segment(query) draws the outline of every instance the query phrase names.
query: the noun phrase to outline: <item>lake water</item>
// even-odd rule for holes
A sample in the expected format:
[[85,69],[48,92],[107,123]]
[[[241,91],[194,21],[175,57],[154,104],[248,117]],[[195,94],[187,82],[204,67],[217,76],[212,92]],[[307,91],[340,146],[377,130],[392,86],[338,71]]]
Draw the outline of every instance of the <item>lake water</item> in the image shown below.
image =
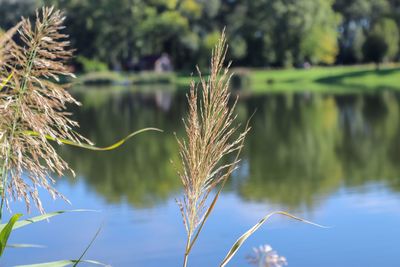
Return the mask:
[[[237,108],[239,121],[245,122],[257,108],[242,157],[241,165],[228,184],[189,259],[189,267],[217,266],[237,238],[267,213],[277,210],[288,211],[296,215],[330,227],[326,230],[275,216],[244,244],[229,266],[250,266],[245,258],[252,253],[252,248],[267,244],[286,257],[290,267],[361,267],[376,266],[399,267],[400,206],[400,95],[389,91],[365,94],[357,93],[341,95],[298,93],[244,96]],[[66,209],[93,209],[99,211],[68,214],[15,231],[11,238],[10,243],[30,243],[44,245],[46,248],[8,249],[0,265],[5,266],[78,258],[97,230],[102,225],[102,231],[86,256],[114,266],[139,267],[181,266],[185,240],[185,232],[175,199],[181,196],[181,183],[170,160],[178,161],[177,145],[173,133],[183,134],[182,121],[186,108],[185,95],[162,90],[146,93],[129,90],[111,90],[103,89],[78,90],[76,94],[85,106],[75,110],[75,117],[81,124],[81,132],[99,145],[107,145],[131,132],[144,127],[157,127],[163,129],[164,133],[150,132],[139,136],[117,150],[110,152],[90,152],[64,146],[60,152],[76,171],[77,178],[63,177],[56,187],[71,200],[72,206],[60,201],[52,201],[43,193],[46,211]],[[21,204],[13,204],[14,211],[24,211]]]

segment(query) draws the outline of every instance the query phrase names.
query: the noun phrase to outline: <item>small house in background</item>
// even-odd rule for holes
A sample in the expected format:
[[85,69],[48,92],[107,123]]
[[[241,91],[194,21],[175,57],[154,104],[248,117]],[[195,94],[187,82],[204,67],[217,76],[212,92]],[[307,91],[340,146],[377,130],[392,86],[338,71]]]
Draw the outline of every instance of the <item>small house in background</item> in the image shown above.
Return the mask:
[[171,60],[167,53],[163,53],[155,62],[154,67],[154,71],[157,72],[169,72],[173,70],[173,68]]
[[150,55],[141,57],[138,62],[131,62],[127,64],[126,63],[125,69],[129,71],[133,70],[134,71],[154,71],[159,73],[164,72],[168,72],[173,71],[173,65],[171,60],[168,54],[164,53],[160,55]]

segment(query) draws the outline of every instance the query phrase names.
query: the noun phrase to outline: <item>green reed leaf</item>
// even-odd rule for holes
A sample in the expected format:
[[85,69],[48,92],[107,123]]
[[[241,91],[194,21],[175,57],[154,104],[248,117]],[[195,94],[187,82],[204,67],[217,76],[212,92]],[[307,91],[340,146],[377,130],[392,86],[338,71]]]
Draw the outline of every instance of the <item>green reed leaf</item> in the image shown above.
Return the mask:
[[13,75],[13,73],[11,73],[6,79],[1,82],[0,87],[0,91],[6,86],[11,79]]
[[[109,146],[105,147],[97,147],[93,145],[78,143],[70,140],[64,139],[60,139],[52,137],[48,135],[45,135],[45,138],[51,141],[59,142],[64,144],[82,148],[90,150],[99,151],[108,151],[113,150],[119,147],[125,143],[126,141],[135,136],[141,133],[148,131],[153,131],[164,132],[160,129],[156,128],[146,128],[139,130],[132,133],[115,143]],[[33,131],[24,131],[23,133],[27,135],[34,136],[39,136],[41,135],[37,132]]]
[[91,263],[89,264],[104,266],[109,266],[105,264],[97,261],[89,260],[77,261],[79,260],[59,260],[61,261],[56,261],[44,263],[35,264],[23,265],[19,265],[14,267],[61,267],[70,266],[77,263],[78,262]]
[[16,214],[12,216],[7,224],[5,224],[0,233],[0,255],[1,257],[7,245],[8,240],[12,230],[15,224],[22,215],[23,214]]
[[[46,220],[52,217],[57,216],[64,213],[77,212],[82,212],[95,211],[93,210],[78,209],[76,210],[67,210],[59,211],[48,213],[30,218],[28,219],[22,220],[14,223],[12,229],[13,230],[23,227],[30,224]],[[9,223],[7,224],[0,224],[0,231],[2,231],[7,227]]]
[[311,222],[295,216],[283,211],[277,211],[271,213],[267,215],[263,218],[255,225],[246,232],[236,241],[227,254],[221,264],[220,267],[224,267],[233,257],[245,241],[255,232],[269,219],[273,216],[276,215],[283,215],[299,221],[319,227],[323,228],[327,228],[327,227]]
[[72,266],[75,267],[81,262],[85,262],[82,260],[85,255],[90,248],[91,247],[98,236],[102,228],[102,226],[100,226],[96,232],[92,239],[79,258],[75,264]]

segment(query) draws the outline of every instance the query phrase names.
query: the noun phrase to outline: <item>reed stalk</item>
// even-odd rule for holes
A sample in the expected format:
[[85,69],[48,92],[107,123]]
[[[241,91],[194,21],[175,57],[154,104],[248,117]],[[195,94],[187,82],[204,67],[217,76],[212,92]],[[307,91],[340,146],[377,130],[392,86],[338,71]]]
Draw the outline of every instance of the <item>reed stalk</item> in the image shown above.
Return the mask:
[[[186,138],[178,140],[183,170],[178,173],[183,184],[184,192],[183,198],[177,201],[180,208],[187,235],[183,264],[186,267],[190,253],[200,234],[206,221],[210,215],[227,180],[240,162],[239,156],[246,135],[249,130],[248,125],[242,133],[237,133],[239,125],[235,125],[236,116],[234,111],[238,98],[230,105],[231,95],[229,86],[231,75],[229,71],[230,63],[224,68],[224,63],[227,50],[225,31],[223,31],[221,37],[212,52],[210,71],[210,76],[206,79],[197,68],[200,79],[199,85],[191,81],[190,92],[187,97],[189,106],[188,116],[184,121]],[[219,188],[210,202],[208,200],[217,186]],[[236,152],[236,157],[229,159]]]
[[0,164],[1,169],[0,194],[0,220],[4,204],[8,205],[10,199],[24,200],[29,212],[31,199],[42,214],[44,212],[37,188],[41,187],[47,190],[53,198],[59,197],[69,201],[53,187],[55,180],[52,175],[63,176],[67,170],[75,175],[73,171],[63,159],[59,156],[50,142],[55,142],[59,145],[64,144],[97,151],[106,151],[113,150],[121,146],[129,139],[145,131],[162,131],[155,128],[145,128],[132,133],[112,145],[105,147],[96,147],[90,141],[73,130],[79,126],[77,122],[70,119],[70,113],[66,112],[66,104],[81,105],[68,91],[69,85],[60,83],[60,79],[67,76],[74,77],[67,65],[73,54],[69,46],[68,36],[62,33],[65,18],[62,12],[56,10],[52,7],[45,7],[36,12],[36,19],[33,25],[29,19],[23,18],[19,24],[0,37]]
[[[11,78],[0,92],[0,134],[1,188],[0,219],[3,210],[4,204],[8,204],[9,199],[23,199],[29,211],[32,199],[36,207],[44,214],[44,210],[39,197],[38,188],[43,187],[50,193],[53,198],[60,197],[66,199],[52,186],[55,182],[51,175],[55,173],[60,177],[68,170],[72,171],[67,164],[56,152],[47,137],[49,136],[56,140],[67,139],[75,142],[88,141],[72,130],[79,125],[69,118],[70,114],[65,111],[68,103],[80,105],[67,91],[67,86],[59,83],[60,78],[64,76],[73,76],[66,64],[72,55],[66,35],[62,33],[64,18],[63,13],[52,8],[43,8],[36,12],[36,19],[33,25],[29,19],[23,18],[21,22],[0,40],[1,49],[0,54],[0,79],[4,80],[12,74]],[[25,134],[33,131],[36,135]],[[18,31],[17,37],[12,37]],[[27,179],[23,179],[23,172]]]

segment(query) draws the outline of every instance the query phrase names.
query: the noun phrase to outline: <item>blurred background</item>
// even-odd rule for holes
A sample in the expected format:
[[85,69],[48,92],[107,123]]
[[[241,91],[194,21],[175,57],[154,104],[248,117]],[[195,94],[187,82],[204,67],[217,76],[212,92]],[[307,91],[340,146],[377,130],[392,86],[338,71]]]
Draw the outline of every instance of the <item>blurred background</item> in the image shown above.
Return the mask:
[[[252,254],[252,247],[269,244],[286,258],[289,266],[311,267],[376,266],[399,267],[398,250],[400,211],[400,10],[400,0],[36,0],[0,0],[0,29],[6,30],[17,23],[21,16],[32,17],[37,7],[52,4],[66,12],[66,28],[76,55],[71,65],[79,77],[73,81],[72,92],[83,103],[82,107],[70,109],[81,126],[81,132],[99,145],[107,145],[133,131],[146,127],[163,128],[164,133],[144,133],[119,150],[105,153],[83,151],[77,148],[61,147],[60,152],[76,171],[78,178],[66,177],[59,180],[58,189],[71,200],[73,206],[45,197],[44,204],[47,211],[77,208],[95,209],[102,212],[63,216],[43,224],[33,225],[34,231],[19,230],[13,237],[13,243],[26,243],[28,239],[39,240],[45,249],[10,250],[0,265],[4,266],[78,257],[103,221],[103,230],[87,256],[115,266],[180,266],[183,257],[185,233],[175,199],[181,196],[181,183],[170,160],[178,162],[178,148],[173,132],[179,136],[185,134],[181,119],[186,113],[186,91],[196,64],[206,75],[211,50],[225,26],[229,44],[228,59],[233,61],[234,76],[231,85],[233,92],[241,97],[237,108],[238,120],[243,124],[256,111],[239,168],[232,177],[191,256],[191,266],[217,266],[235,240],[263,216],[273,210],[284,210],[332,228],[320,229],[290,221],[285,218],[275,218],[246,242],[230,266],[250,266],[245,257]],[[22,205],[13,202],[14,211],[25,211]]]
[[0,27],[6,29],[12,26],[23,16],[32,16],[36,8],[42,5],[53,5],[64,10],[67,16],[66,25],[78,58],[76,64],[85,67],[85,61],[97,61],[102,68],[114,70],[141,70],[150,68],[150,64],[154,57],[159,57],[164,53],[168,54],[176,70],[192,70],[194,65],[205,66],[209,57],[209,53],[216,41],[222,28],[227,27],[230,47],[230,56],[235,66],[258,67],[303,67],[307,65],[356,64],[368,62],[395,62],[399,57],[399,48],[400,0],[255,0],[90,0],[1,0]]

